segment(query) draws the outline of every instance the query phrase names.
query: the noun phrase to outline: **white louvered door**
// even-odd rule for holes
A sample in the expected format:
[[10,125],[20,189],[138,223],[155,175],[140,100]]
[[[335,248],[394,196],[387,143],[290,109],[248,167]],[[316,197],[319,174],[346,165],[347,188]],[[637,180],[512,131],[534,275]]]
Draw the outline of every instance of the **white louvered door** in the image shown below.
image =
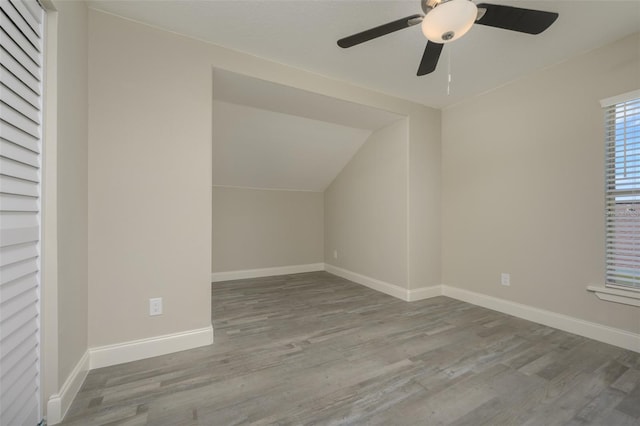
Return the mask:
[[43,29],[44,12],[36,0],[0,0],[0,251],[0,425],[38,425],[40,414],[39,332],[40,320],[39,310],[40,280],[40,224],[42,103]]

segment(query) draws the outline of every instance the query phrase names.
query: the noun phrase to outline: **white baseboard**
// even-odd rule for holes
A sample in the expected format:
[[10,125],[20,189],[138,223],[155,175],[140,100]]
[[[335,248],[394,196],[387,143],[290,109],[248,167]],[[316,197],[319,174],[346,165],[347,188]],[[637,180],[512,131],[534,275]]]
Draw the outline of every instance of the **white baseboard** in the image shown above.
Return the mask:
[[422,300],[435,297],[442,295],[442,286],[440,285],[429,287],[425,287],[409,290],[408,291],[408,296],[407,301],[415,301]]
[[357,283],[381,292],[406,301],[408,300],[408,291],[407,289],[394,284],[389,283],[366,276],[344,269],[329,264],[325,264],[325,270],[330,273]]
[[438,296],[442,295],[442,291],[440,285],[409,290],[403,287],[382,281],[329,264],[325,264],[325,270],[330,273],[392,296],[405,301],[416,301]]
[[212,325],[199,329],[148,338],[111,345],[89,348],[90,366],[91,369],[99,368],[153,357],[213,344],[213,330]]
[[633,351],[640,352],[640,334],[638,334],[565,315],[502,299],[454,287],[443,285],[442,290],[443,295],[472,304],[518,317],[527,320],[565,331]]
[[640,334],[635,333],[611,327],[523,304],[445,285],[438,285],[410,290],[325,263],[325,270],[330,273],[406,301],[414,301],[421,300],[442,295],[541,324],[629,350],[640,352]]
[[73,400],[82,386],[90,368],[90,358],[89,351],[86,351],[71,372],[63,384],[58,393],[51,395],[47,403],[47,425],[54,425],[61,422],[69,408]]
[[283,275],[301,273],[321,271],[325,270],[325,263],[315,263],[311,264],[295,265],[255,269],[219,272],[213,272],[211,276],[211,282],[216,282],[234,280]]

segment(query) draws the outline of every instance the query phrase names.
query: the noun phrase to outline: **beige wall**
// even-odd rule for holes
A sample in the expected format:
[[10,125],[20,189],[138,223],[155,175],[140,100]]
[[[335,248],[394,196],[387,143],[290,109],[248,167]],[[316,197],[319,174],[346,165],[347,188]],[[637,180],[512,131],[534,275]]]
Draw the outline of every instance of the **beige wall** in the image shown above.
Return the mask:
[[212,272],[220,272],[319,263],[323,262],[324,217],[324,207],[323,192],[273,190],[219,187],[213,186],[212,227]]
[[408,184],[408,288],[412,290],[423,287],[429,287],[441,284],[441,149],[441,115],[439,110],[435,110],[425,107],[420,115],[409,119]]
[[[601,99],[640,88],[640,35],[636,35],[575,58],[443,111],[443,283],[450,285],[634,332],[640,332],[640,310],[629,306],[600,301],[585,289],[587,284],[604,284],[603,116],[599,103]],[[500,272],[511,273],[511,287],[501,287]]]
[[[156,29],[92,10],[90,14],[89,51],[89,345],[97,346],[203,327],[210,323],[209,284],[211,269],[211,167],[212,67],[219,68],[408,116],[420,128],[420,121],[430,122],[439,115],[438,111],[380,93]],[[151,318],[147,315],[148,297],[165,297],[165,315]],[[422,131],[409,133],[409,143],[437,144],[434,134]],[[426,240],[427,256],[437,256],[440,241],[433,238]],[[424,185],[425,199],[439,199],[439,187]],[[397,266],[393,265],[387,278],[396,281]],[[433,270],[428,273],[439,275],[439,262],[431,262]],[[440,223],[432,222],[426,228],[436,229]],[[421,140],[429,134],[430,141]]]
[[87,159],[88,154],[87,85],[87,33],[88,11],[85,2],[55,1],[58,12],[58,49],[57,148],[57,163],[58,271],[58,344],[59,384],[63,383],[88,348],[88,280],[87,259],[88,229],[87,225],[88,203],[88,182]]
[[[343,170],[338,175],[325,192],[325,262],[356,273],[402,287],[407,287],[407,232],[408,228],[407,217],[408,202],[407,197],[408,167],[408,120],[399,121],[373,133]],[[334,259],[334,250],[338,251],[338,258]]]
[[[352,160],[339,179],[343,181],[326,192],[326,229],[345,229],[338,216],[355,222],[353,211],[363,206],[337,204],[351,197],[373,207],[389,202],[385,209],[372,208],[355,227],[362,235],[353,234],[351,241],[386,241],[365,247],[361,259],[349,255],[358,251],[340,236],[327,231],[324,258],[329,263],[412,289],[440,283],[440,266],[444,283],[636,332],[640,330],[638,309],[599,301],[585,290],[586,284],[603,282],[602,122],[599,99],[640,87],[639,35],[571,60],[442,112],[442,170],[443,206],[440,212],[440,112],[386,95],[162,31],[95,11],[89,11],[89,43],[85,44],[87,27],[84,3],[55,2],[60,12],[58,209],[59,221],[59,384],[63,382],[87,346],[97,346],[203,327],[210,323],[209,288],[211,265],[211,71],[216,67],[409,116],[408,143],[401,148],[384,143],[384,135]],[[147,315],[148,297],[165,297],[165,315],[151,318]],[[377,172],[387,175],[383,182],[362,182],[374,163],[385,165]],[[512,287],[499,287],[499,272],[512,273]],[[380,235],[371,223],[385,223],[398,233]],[[442,258],[440,248],[440,213],[443,219]],[[89,47],[88,114],[86,56]],[[333,261],[334,245],[339,251],[339,261]]]
[[[212,70],[200,44],[93,11],[90,13],[89,70],[89,345],[98,346],[210,326],[211,221],[211,124]],[[152,317],[148,316],[148,299],[161,296],[164,300],[164,315]]]

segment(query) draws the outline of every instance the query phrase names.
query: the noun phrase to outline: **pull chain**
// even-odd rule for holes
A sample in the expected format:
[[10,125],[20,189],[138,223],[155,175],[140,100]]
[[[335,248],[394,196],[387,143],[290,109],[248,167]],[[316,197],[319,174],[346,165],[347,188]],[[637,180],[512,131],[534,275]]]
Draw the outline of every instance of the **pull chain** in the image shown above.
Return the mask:
[[448,70],[447,89],[447,93],[448,97],[450,95],[451,75],[451,48],[447,49],[447,66]]

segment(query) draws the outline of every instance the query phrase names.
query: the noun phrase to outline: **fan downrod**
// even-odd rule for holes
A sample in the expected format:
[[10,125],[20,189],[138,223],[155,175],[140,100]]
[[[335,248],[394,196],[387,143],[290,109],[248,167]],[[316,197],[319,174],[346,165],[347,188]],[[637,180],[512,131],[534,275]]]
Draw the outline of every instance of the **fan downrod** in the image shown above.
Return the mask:
[[422,9],[425,15],[439,4],[450,0],[420,0],[421,6]]

